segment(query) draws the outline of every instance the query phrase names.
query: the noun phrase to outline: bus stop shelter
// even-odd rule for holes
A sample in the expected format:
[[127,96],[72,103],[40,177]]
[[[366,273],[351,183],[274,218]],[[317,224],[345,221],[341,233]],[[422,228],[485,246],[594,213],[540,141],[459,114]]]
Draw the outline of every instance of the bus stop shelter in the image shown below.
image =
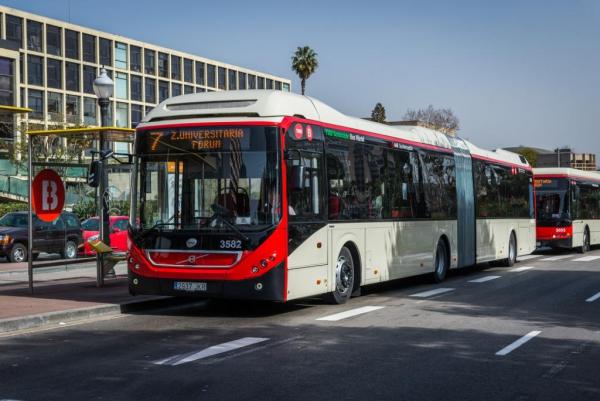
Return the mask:
[[[72,128],[52,130],[36,130],[27,132],[28,158],[28,197],[29,201],[28,214],[28,230],[27,253],[29,289],[33,293],[33,269],[38,266],[48,267],[80,263],[88,263],[95,258],[78,258],[71,260],[64,260],[34,263],[34,218],[33,220],[35,194],[31,185],[37,185],[34,177],[42,171],[54,173],[58,170],[63,172],[70,168],[84,169],[87,175],[90,160],[83,157],[84,150],[91,150],[92,156],[100,154],[99,144],[101,139],[109,144],[117,142],[132,143],[134,136],[134,129],[117,127],[91,127],[87,128]],[[74,150],[80,150],[81,154],[77,157],[77,161],[62,159],[57,155],[41,158],[37,151],[37,146],[54,142],[56,138],[66,139],[59,146],[69,146],[75,142],[79,147]],[[104,256],[110,252],[101,246],[97,249],[96,260],[96,279],[98,288],[103,286],[105,273],[104,264]],[[66,188],[66,183],[60,179],[60,174],[53,174],[54,177],[59,177],[57,185],[51,183],[43,188],[48,190],[48,204],[53,207],[53,194],[62,193],[63,205]],[[98,200],[110,198],[107,187],[102,195],[96,189],[96,213],[102,217],[102,209],[107,204]],[[130,162],[129,154],[115,154],[111,157],[115,164]],[[122,157],[125,161],[119,161],[117,157]],[[57,188],[62,185],[62,189]]]

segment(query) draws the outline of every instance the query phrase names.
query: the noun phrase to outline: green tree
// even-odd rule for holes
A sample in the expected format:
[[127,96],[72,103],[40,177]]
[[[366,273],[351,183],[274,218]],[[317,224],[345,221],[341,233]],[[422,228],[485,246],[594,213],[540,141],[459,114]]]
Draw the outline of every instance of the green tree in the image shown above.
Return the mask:
[[315,72],[318,66],[317,53],[307,45],[303,47],[298,47],[293,56],[292,57],[292,64],[291,68],[299,77],[301,81],[301,94],[304,95],[305,91],[306,80]]
[[386,121],[386,114],[384,106],[380,103],[377,103],[371,113],[371,120],[377,122],[381,123],[385,123]]
[[537,163],[538,153],[534,150],[530,148],[526,147],[522,147],[517,153],[518,153],[525,157],[529,163],[532,167],[536,167]]

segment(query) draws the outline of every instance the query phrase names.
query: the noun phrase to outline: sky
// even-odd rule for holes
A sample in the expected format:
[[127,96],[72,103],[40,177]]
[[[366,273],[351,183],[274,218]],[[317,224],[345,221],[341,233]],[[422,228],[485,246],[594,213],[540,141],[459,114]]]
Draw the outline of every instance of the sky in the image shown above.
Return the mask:
[[38,14],[292,79],[293,92],[300,92],[299,81],[289,67],[295,47],[308,45],[318,53],[319,67],[307,83],[307,93],[346,114],[361,117],[367,117],[377,102],[384,104],[388,120],[401,119],[407,109],[425,108],[430,104],[437,108],[451,108],[460,121],[459,135],[482,147],[491,148],[524,145],[551,149],[567,145],[579,152],[600,153],[600,0],[444,1],[417,0],[413,1],[281,1],[213,1],[171,0],[167,2],[132,0],[0,0],[0,4]]

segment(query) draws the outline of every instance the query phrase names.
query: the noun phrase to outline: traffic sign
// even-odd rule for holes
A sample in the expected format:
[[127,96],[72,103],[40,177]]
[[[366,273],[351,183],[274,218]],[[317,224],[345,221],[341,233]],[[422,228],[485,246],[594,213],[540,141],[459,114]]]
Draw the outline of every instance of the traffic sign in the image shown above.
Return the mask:
[[34,178],[32,184],[31,192],[33,209],[40,220],[48,222],[52,222],[58,218],[63,209],[65,198],[65,192],[64,185],[60,176],[54,170],[46,169],[39,172]]

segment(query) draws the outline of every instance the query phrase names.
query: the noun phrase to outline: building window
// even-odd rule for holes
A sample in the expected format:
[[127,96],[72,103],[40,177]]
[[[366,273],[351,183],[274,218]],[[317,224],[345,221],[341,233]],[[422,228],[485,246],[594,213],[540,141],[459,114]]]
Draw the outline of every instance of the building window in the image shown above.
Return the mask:
[[196,78],[195,83],[198,85],[204,85],[205,83],[205,64],[201,62],[196,62],[195,65],[196,66],[195,77]]
[[226,88],[226,71],[224,67],[218,67],[218,89],[225,90]]
[[269,90],[273,89],[273,80],[271,79],[267,79],[266,83],[267,81],[266,89],[270,89]]
[[79,33],[75,31],[70,30],[66,29],[65,32],[65,56],[69,58],[75,59],[79,59]]
[[145,106],[145,115],[146,115],[152,111],[154,107],[155,106]]
[[79,64],[68,62],[67,61],[65,67],[66,85],[66,89],[71,91],[80,92],[79,77],[80,68],[79,70]]
[[51,25],[46,25],[46,53],[59,56],[62,54],[61,43],[61,33],[62,29],[58,27]]
[[193,86],[187,85],[185,85],[184,88],[184,94],[190,94],[194,92]]
[[131,100],[143,101],[142,100],[142,80],[141,76],[133,75],[133,73],[130,77],[131,83],[130,82],[131,88]]
[[28,107],[33,110],[31,111],[28,116],[37,119],[43,119],[44,109],[44,101],[43,92],[38,90],[28,89]]
[[96,108],[96,99],[84,97],[84,125],[97,125]]
[[216,87],[216,67],[213,65],[207,65],[207,86],[212,87]]
[[100,56],[100,64],[104,66],[112,66],[112,51],[111,40],[102,38],[100,38],[99,50]]
[[25,54],[21,53],[19,55],[19,79],[21,84],[23,84],[25,83],[24,60],[24,55]]
[[145,78],[145,101],[149,103],[156,103],[156,83],[155,79]]
[[142,120],[143,116],[143,106],[135,104],[131,104],[131,128],[135,128]]
[[53,88],[62,89],[62,61],[48,58],[47,61],[47,86]]
[[159,103],[168,98],[169,96],[169,86],[168,82],[164,81],[159,81]]
[[257,88],[260,89],[265,89],[265,78],[263,77],[257,77]]
[[237,88],[237,72],[234,70],[229,70],[228,73],[228,82],[229,90],[236,90]]
[[172,82],[171,89],[171,96],[177,96],[181,95],[182,86],[181,84],[173,83]]
[[242,90],[246,89],[246,73],[239,72],[239,76],[238,74],[239,80],[239,89]]
[[47,92],[47,106],[48,118],[54,121],[62,122],[63,120],[62,94],[53,92]]
[[279,81],[275,81],[275,89],[277,90],[281,90],[281,82]]
[[289,92],[290,90],[290,85],[287,83],[283,83],[282,86],[283,91]]
[[87,62],[96,63],[96,37],[88,34],[83,34],[82,44],[83,50],[83,60]]
[[39,22],[28,20],[27,23],[27,46],[29,50],[37,51],[42,53],[43,33],[43,28],[41,23]]
[[155,51],[147,49],[144,49],[144,53],[145,73],[155,75],[156,73],[156,67],[155,62],[156,56]]
[[28,73],[28,84],[32,85],[36,85],[43,86],[43,58],[38,56],[28,55],[28,61],[27,65]]
[[204,88],[200,87],[196,87],[196,93],[202,93],[207,91]]
[[116,126],[118,127],[127,128],[129,124],[128,107],[129,106],[125,103],[116,102]]
[[188,59],[184,59],[184,78],[185,82],[193,83],[194,76],[193,71],[193,61]]
[[158,52],[158,74],[161,77],[169,78],[169,68],[168,64],[169,62],[169,58],[167,54]]
[[123,73],[117,72],[115,74],[115,98],[127,100],[128,98],[128,79],[127,74]]
[[70,95],[66,95],[66,103],[65,110],[66,118],[68,123],[78,124],[80,121],[80,100],[79,96]]
[[23,31],[23,22],[22,18],[6,14],[6,40],[7,40],[16,44],[21,48],[22,47]]
[[0,60],[0,104],[12,106],[15,105],[14,86],[13,82],[15,73],[14,65],[14,61],[12,59],[1,57]]
[[96,79],[96,69],[97,68],[85,65],[83,67],[83,91],[86,93],[94,94],[93,85],[94,80]]
[[256,89],[256,76],[254,75],[248,75],[248,89]]
[[171,78],[177,80],[181,80],[181,58],[177,56],[171,56]]
[[127,58],[127,45],[123,43],[117,42],[115,42],[115,67],[123,69],[127,69],[128,65]]
[[141,48],[136,46],[130,45],[130,70],[137,72],[141,72],[142,70],[142,63]]

